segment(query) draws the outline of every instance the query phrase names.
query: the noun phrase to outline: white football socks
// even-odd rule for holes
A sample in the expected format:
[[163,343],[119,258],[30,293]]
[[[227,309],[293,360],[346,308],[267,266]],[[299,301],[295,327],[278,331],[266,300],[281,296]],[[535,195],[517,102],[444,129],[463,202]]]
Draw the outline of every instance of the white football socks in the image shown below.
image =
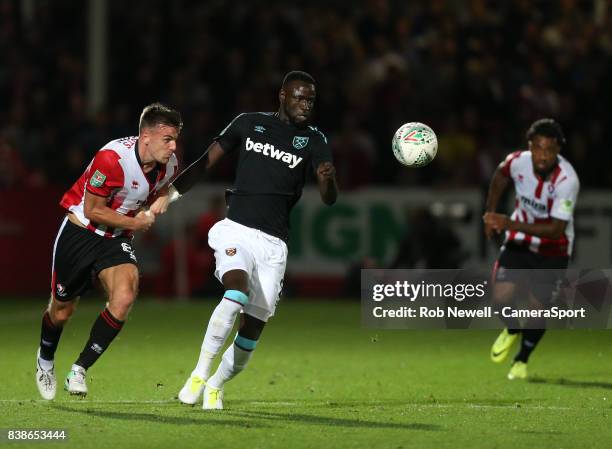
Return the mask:
[[42,358],[39,356],[38,358],[38,362],[41,368],[45,370],[45,371],[49,371],[53,369],[54,367],[54,360],[46,360]]
[[201,348],[199,359],[197,365],[192,374],[200,377],[206,381],[210,375],[211,367],[214,357],[218,354],[225,343],[233,327],[236,317],[244,304],[246,304],[247,297],[244,293],[233,290],[228,290],[221,301],[212,313]]
[[225,383],[234,377],[244,369],[252,356],[254,350],[245,350],[239,347],[234,343],[224,352],[221,363],[212,377],[211,376],[207,383],[211,387],[217,389],[221,389]]

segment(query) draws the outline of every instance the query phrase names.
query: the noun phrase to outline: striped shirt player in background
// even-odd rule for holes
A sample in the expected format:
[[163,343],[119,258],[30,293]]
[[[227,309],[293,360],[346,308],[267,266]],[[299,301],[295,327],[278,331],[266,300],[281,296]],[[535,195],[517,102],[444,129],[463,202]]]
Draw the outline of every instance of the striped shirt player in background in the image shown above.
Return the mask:
[[[144,108],[140,118],[138,136],[113,140],[100,149],[77,182],[65,194],[59,203],[68,211],[54,243],[51,294],[49,305],[43,316],[40,344],[37,354],[36,382],[41,396],[49,401],[55,397],[56,383],[54,368],[54,356],[64,326],[73,313],[81,295],[91,287],[92,275],[97,275],[108,297],[106,307],[93,324],[89,339],[68,374],[64,387],[70,394],[87,395],[86,371],[102,354],[121,330],[137,294],[139,280],[136,255],[131,246],[133,232],[148,230],[154,222],[156,215],[163,212],[158,205],[168,193],[167,186],[177,173],[176,142],[182,126],[181,116],[178,112],[157,102]],[[142,209],[148,205],[152,206],[147,212]]]
[[[527,131],[528,151],[518,151],[509,155],[498,167],[490,184],[484,217],[484,230],[488,239],[495,233],[505,233],[504,243],[494,269],[493,303],[499,308],[512,303],[517,286],[523,280],[527,282],[529,293],[529,307],[539,309],[549,302],[568,265],[574,238],[573,214],[579,190],[579,180],[571,164],[559,154],[565,139],[560,125],[554,120],[545,118],[535,121]],[[529,318],[521,329],[517,318],[502,318],[506,327],[495,341],[491,349],[491,359],[498,364],[505,360],[518,335],[522,334],[521,347],[513,362],[508,379],[523,379],[527,377],[527,361],[545,332],[545,318]],[[514,213],[510,217],[495,212],[500,198],[512,181],[516,197]]]

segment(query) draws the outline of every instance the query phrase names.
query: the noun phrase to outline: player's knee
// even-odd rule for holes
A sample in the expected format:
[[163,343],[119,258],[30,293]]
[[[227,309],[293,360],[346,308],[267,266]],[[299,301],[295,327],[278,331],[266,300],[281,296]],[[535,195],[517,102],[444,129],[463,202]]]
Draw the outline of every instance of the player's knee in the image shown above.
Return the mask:
[[248,293],[238,290],[229,289],[224,292],[222,301],[230,301],[234,303],[238,304],[242,307],[248,303]]
[[115,302],[113,303],[109,303],[107,307],[110,312],[112,316],[118,320],[123,321],[127,320],[129,313],[130,313],[132,304],[123,303],[119,302]]
[[222,282],[227,291],[239,291],[248,296],[248,276],[246,272],[242,270],[231,270],[224,274],[222,278]]
[[127,286],[123,288],[119,288],[112,292],[111,299],[112,297],[112,302],[119,304],[123,304],[127,306],[131,306],[135,300],[137,295],[136,289]]
[[134,296],[137,294],[139,278],[138,270],[135,265],[130,265],[129,273],[126,277],[126,281],[121,284],[124,284],[124,289],[128,289],[134,292]]
[[116,318],[120,320],[125,320],[132,306],[136,299],[137,293],[136,289],[126,286],[125,287],[114,290],[111,294],[109,301],[109,309]]
[[492,299],[495,304],[507,304],[512,301],[514,294],[514,286],[505,284],[496,284],[493,291],[493,295]]
[[73,309],[71,308],[64,308],[66,309],[57,310],[51,317],[53,324],[62,326],[69,320],[73,313]]
[[77,301],[63,303],[53,299],[49,308],[49,315],[53,324],[57,326],[63,326],[70,318],[76,309]]

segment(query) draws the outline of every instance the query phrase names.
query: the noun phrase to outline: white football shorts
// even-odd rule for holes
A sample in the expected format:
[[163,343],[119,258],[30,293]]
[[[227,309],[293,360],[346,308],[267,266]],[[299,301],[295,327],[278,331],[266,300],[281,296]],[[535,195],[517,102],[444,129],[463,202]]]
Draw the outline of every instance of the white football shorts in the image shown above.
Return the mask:
[[220,281],[226,272],[239,269],[247,272],[249,280],[249,296],[248,303],[243,308],[243,312],[263,321],[267,321],[274,313],[280,297],[287,259],[288,249],[284,241],[259,230],[242,225],[226,218],[216,223],[209,231],[208,240],[209,245],[214,251],[216,263],[215,276]]

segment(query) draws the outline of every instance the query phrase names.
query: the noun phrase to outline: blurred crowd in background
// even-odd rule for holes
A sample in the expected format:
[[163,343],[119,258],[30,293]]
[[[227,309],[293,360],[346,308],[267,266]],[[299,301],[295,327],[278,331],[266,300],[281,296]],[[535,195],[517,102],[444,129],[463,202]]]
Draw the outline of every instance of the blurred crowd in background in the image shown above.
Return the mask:
[[[195,160],[216,134],[240,111],[277,110],[277,92],[284,73],[294,68],[309,71],[318,81],[317,124],[331,138],[340,185],[343,190],[375,185],[411,185],[445,187],[480,186],[487,183],[496,164],[508,153],[524,145],[524,131],[533,120],[546,115],[558,119],[564,127],[569,141],[563,152],[576,167],[584,187],[611,187],[612,183],[611,159],[612,129],[607,125],[612,86],[612,5],[605,0],[514,1],[456,0],[398,1],[389,0],[288,2],[239,0],[225,1],[165,0],[108,1],[108,96],[105,108],[90,114],[87,108],[87,2],[60,0],[27,1],[31,11],[25,16],[20,0],[0,0],[0,188],[72,184],[101,145],[113,138],[137,134],[137,118],[143,106],[158,99],[181,110],[185,122],[180,151],[183,164]],[[408,120],[428,123],[438,134],[440,151],[437,160],[427,169],[405,170],[393,158],[389,141],[397,127]],[[225,164],[215,178],[231,182],[232,165]]]

